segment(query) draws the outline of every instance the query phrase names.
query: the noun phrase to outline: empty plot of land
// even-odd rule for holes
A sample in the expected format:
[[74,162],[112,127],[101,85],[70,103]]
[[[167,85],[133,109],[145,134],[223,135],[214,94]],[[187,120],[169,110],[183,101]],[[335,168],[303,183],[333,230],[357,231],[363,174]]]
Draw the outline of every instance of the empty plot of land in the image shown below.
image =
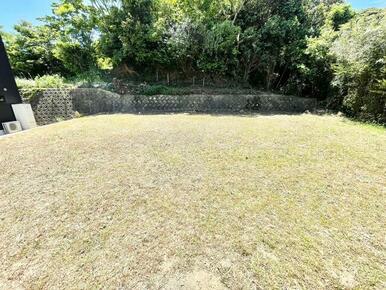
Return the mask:
[[385,204],[386,190],[386,129],[357,124],[338,117],[305,115],[291,116],[113,115],[83,118],[40,128],[0,139],[0,288],[98,288],[103,287],[137,289],[242,289],[305,288],[309,289],[334,288],[384,288],[386,284]]

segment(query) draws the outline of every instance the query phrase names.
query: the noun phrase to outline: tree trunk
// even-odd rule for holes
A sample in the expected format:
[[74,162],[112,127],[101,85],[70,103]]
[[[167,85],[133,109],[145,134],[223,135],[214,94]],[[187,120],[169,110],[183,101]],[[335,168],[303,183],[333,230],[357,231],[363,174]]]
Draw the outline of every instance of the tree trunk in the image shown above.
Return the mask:
[[271,90],[272,82],[273,77],[272,76],[274,71],[275,65],[275,63],[273,63],[269,65],[267,71],[266,84],[266,88],[269,92]]

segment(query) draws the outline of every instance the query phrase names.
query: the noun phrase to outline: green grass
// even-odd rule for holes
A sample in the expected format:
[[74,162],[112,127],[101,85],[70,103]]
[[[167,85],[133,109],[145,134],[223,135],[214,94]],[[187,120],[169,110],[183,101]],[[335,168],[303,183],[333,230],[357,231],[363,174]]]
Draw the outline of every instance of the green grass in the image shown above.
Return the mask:
[[384,128],[358,124],[339,117],[305,115],[291,116],[113,115],[83,118],[55,124],[0,139],[0,260],[0,288],[79,288],[176,289],[384,289],[386,285],[385,203],[386,191],[386,132]]

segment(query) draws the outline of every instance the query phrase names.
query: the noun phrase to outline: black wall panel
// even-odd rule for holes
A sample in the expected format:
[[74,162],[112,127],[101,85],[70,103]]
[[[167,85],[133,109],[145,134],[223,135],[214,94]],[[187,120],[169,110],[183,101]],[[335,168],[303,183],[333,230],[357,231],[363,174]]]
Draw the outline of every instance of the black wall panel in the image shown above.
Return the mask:
[[16,85],[14,77],[12,73],[10,65],[5,49],[4,44],[0,35],[0,123],[15,120],[15,118],[11,106],[11,104],[21,103],[21,98]]

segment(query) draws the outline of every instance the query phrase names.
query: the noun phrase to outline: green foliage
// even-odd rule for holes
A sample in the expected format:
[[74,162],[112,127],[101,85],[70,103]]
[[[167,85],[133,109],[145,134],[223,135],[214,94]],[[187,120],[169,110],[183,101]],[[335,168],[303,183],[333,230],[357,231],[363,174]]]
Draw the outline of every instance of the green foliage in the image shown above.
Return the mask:
[[[204,74],[210,77],[226,77],[274,90],[299,90],[295,84],[301,71],[296,64],[304,59],[307,35],[312,29],[319,30],[318,21],[309,19],[316,17],[310,11],[315,8],[314,1],[278,0],[263,1],[257,0],[188,0],[92,0],[91,5],[81,0],[59,0],[53,6],[53,15],[44,18],[46,34],[54,37],[51,41],[46,40],[39,46],[50,45],[49,56],[62,65],[63,75],[72,77],[86,72],[123,66],[129,67],[138,73],[154,71],[182,72],[189,77],[196,74]],[[337,22],[347,14],[336,8],[336,12],[330,18]],[[340,1],[323,1],[323,11],[328,10],[331,4]],[[41,68],[34,75],[48,73]]]
[[65,83],[64,78],[58,75],[43,75],[45,76],[37,77],[35,79],[35,86],[39,88],[60,88],[65,86]]
[[167,38],[166,43],[166,49],[162,63],[167,63],[169,67],[180,67],[181,70],[185,72],[194,71],[196,68],[195,62],[200,57],[201,53],[203,38],[203,32],[205,28],[201,23],[193,22],[190,20],[186,19],[179,23],[175,23],[170,26],[166,33]]
[[56,32],[57,37],[54,43],[53,53],[56,58],[63,63],[64,66],[68,71],[70,75],[74,75],[97,68],[97,55],[96,44],[94,39],[96,24],[96,20],[93,14],[94,11],[92,6],[86,4],[81,0],[59,0],[58,3],[53,4],[53,15],[43,18],[48,28],[52,31]]
[[24,21],[14,27],[16,33],[10,36],[5,39],[7,51],[10,58],[11,64],[15,74],[19,76],[30,77],[34,77],[38,75],[46,74],[59,73],[59,72],[66,73],[66,71],[60,61],[56,59],[53,53],[54,45],[51,38],[55,38],[55,34],[51,32],[49,28],[45,26],[34,26],[30,23]]
[[371,91],[371,93],[381,96],[385,97],[386,95],[386,79],[381,79],[383,80],[379,80],[373,87]]
[[230,20],[225,20],[225,21],[214,25],[211,29],[206,30],[204,33],[204,39],[202,48],[202,52],[198,61],[197,65],[199,69],[207,73],[223,75],[230,73],[235,76],[235,72],[232,73],[236,67],[238,62],[238,56],[239,52],[238,47],[238,38],[241,32],[241,28],[235,25]]
[[16,33],[6,39],[8,53],[10,57],[12,66],[16,75],[26,77],[33,77],[40,75],[60,73],[61,75],[68,76],[75,75],[84,71],[96,68],[98,65],[98,53],[96,49],[96,44],[94,40],[95,29],[95,22],[92,14],[92,10],[91,6],[85,5],[82,0],[60,0],[59,3],[53,4],[53,15],[42,18],[43,25],[35,26],[25,21],[15,26]]
[[158,36],[155,29],[155,11],[156,5],[155,1],[149,0],[124,0],[119,7],[114,6],[110,7],[105,15],[100,20],[101,37],[100,42],[100,46],[103,53],[112,59],[115,65],[125,62],[134,63],[138,65],[152,63],[157,53],[156,49],[157,45]]
[[345,111],[352,115],[363,119],[384,122],[386,121],[386,97],[384,93],[384,79],[386,79],[386,10],[367,10],[342,27],[338,35],[331,48],[331,53],[336,57],[336,62],[334,66],[335,78],[334,83],[340,91],[343,98],[343,104]]
[[90,53],[89,49],[84,47],[80,44],[75,42],[60,41],[54,46],[53,53],[56,58],[61,61],[66,69],[74,75],[80,74],[88,70],[93,69],[96,65],[96,61],[92,53]]
[[16,82],[18,87],[21,91],[24,99],[27,99],[31,103],[36,102],[39,98],[44,90],[48,88],[58,88],[71,87],[71,85],[66,83],[65,82],[64,78],[58,75],[45,75],[43,76],[38,76],[33,79],[16,78]]
[[15,80],[18,88],[21,89],[26,89],[33,88],[35,87],[35,83],[34,79],[19,78],[17,77],[16,76]]
[[[381,121],[384,94],[379,94],[385,77],[384,60],[384,10],[372,10],[358,14],[343,0],[97,0],[55,0],[52,15],[42,18],[43,25],[37,26],[24,22],[15,27],[16,33],[4,36],[15,73],[19,76],[35,77],[39,75],[59,74],[81,85],[92,85],[103,82],[105,77],[135,78],[143,81],[147,76],[172,75],[188,79],[199,77],[214,82],[221,80],[286,93],[316,97],[321,100],[333,97],[337,110],[342,105],[349,114]],[[173,93],[170,87],[144,87],[144,94]]]
[[269,90],[274,86],[277,88],[283,86],[284,82],[294,77],[297,71],[296,65],[303,56],[305,45],[306,30],[304,25],[306,20],[303,8],[299,1],[287,1],[279,6],[278,4],[277,14],[272,16],[265,22],[260,31],[259,36],[260,67],[265,80],[265,88]]
[[70,78],[69,81],[74,84],[78,87],[88,87],[92,86],[105,87],[106,83],[105,78],[102,71],[96,69],[90,70],[82,72],[78,74],[74,77]]
[[61,88],[69,85],[65,83],[65,82],[64,78],[58,75],[46,75],[42,76],[38,76],[33,79],[16,78],[16,82],[18,86],[20,89],[41,88]]
[[324,24],[320,27],[318,36],[307,38],[307,47],[305,51],[305,56],[299,65],[301,82],[303,94],[309,94],[322,99],[329,97],[335,93],[331,87],[331,83],[334,77],[332,66],[334,62],[334,58],[330,53],[330,48],[332,44],[337,37],[340,26],[349,21],[354,17],[354,13],[351,8],[351,7],[345,4],[334,4],[329,8],[327,8],[324,3],[318,6],[323,13]]
[[328,11],[326,19],[327,23],[327,25],[331,26],[335,31],[339,30],[340,26],[348,22],[349,21],[354,17],[355,13],[351,7],[350,5],[344,4],[337,4],[332,6],[330,10]]
[[329,11],[332,10],[333,5],[342,4],[346,1],[342,0],[333,0],[329,1],[323,0],[303,0],[304,5],[304,9],[307,16],[307,25],[309,28],[309,37],[317,37],[320,33],[322,28],[326,23]]

